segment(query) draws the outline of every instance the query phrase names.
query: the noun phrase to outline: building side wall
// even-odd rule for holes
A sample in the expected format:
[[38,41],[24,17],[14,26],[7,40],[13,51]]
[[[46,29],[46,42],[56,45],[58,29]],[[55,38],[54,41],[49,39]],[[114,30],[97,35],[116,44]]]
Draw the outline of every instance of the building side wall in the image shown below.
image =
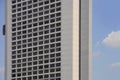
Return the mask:
[[79,43],[80,45],[79,40],[80,40],[79,31],[80,26],[78,25],[80,24],[79,21],[79,9],[80,7],[78,6],[82,4],[79,4],[80,0],[73,0],[73,57],[72,55],[73,59],[73,66],[72,64],[73,67],[73,71],[72,69],[73,73],[72,72],[73,76],[73,79],[71,80],[79,80],[80,77],[79,74],[80,69],[79,64],[79,57],[80,59],[79,54],[79,48],[80,50]]
[[62,33],[62,39],[61,37],[62,41],[62,47],[61,45],[62,49],[62,58],[61,62],[62,60],[61,64],[63,65],[61,67],[62,71],[61,69],[62,76],[61,74],[62,78],[61,80],[73,80],[72,77],[72,72],[73,74],[72,67],[72,63],[73,65],[72,58],[73,60],[72,56],[73,52],[73,46],[72,48],[73,44],[72,46],[73,36],[72,38],[73,33],[72,28],[73,30],[73,15],[72,17],[73,13],[73,0],[62,0],[62,31],[61,29]]
[[6,42],[5,40],[6,45],[5,52],[5,80],[11,80],[11,33],[10,35],[11,31],[11,5],[10,0],[6,0],[6,19],[5,23],[6,27],[6,32],[5,30],[6,33],[5,38]]
[[91,12],[91,0],[81,0],[81,80],[91,80],[91,46],[92,48],[91,43],[91,15],[92,17]]

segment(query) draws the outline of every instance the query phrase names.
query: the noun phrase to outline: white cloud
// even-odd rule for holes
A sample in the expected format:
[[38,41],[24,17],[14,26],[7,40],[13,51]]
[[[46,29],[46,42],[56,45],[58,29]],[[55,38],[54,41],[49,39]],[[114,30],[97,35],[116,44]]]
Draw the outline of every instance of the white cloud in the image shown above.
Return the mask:
[[112,67],[120,67],[120,62],[115,63],[111,64]]
[[0,73],[3,73],[4,71],[4,67],[0,67]]
[[116,48],[120,48],[120,31],[114,31],[109,34],[108,35],[102,42],[104,44],[111,47]]

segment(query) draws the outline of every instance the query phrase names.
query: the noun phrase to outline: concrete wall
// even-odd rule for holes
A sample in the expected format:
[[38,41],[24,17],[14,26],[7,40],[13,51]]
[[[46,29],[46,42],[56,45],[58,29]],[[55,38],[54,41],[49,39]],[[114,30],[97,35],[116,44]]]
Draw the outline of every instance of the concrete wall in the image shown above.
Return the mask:
[[5,37],[5,41],[6,39],[5,44],[6,45],[5,48],[6,48],[5,51],[6,49],[5,54],[5,59],[6,57],[5,62],[5,80],[11,80],[11,56],[12,58],[11,53],[11,45],[12,47],[11,42],[12,38],[11,37],[11,32],[12,34],[11,29],[11,20],[12,22],[11,18],[12,20],[11,15],[11,11],[12,13],[11,8],[11,0],[6,0],[6,11],[5,9],[6,13],[5,11],[6,15],[5,17],[7,17],[5,19],[7,20],[5,21],[6,29],[5,34],[6,32]]
[[91,14],[92,9],[91,11],[92,7],[91,0],[81,0],[81,80],[91,80],[91,76],[92,72],[91,73],[91,68],[92,62],[91,64],[92,56],[92,50],[91,52],[92,45],[91,47],[92,41],[91,42],[92,35],[90,34],[92,34],[91,30],[92,30],[91,24],[92,18],[91,19],[92,15],[92,12]]
[[62,66],[61,68],[62,72],[61,71],[62,75],[62,79],[60,80],[72,80],[72,76],[73,78],[72,73],[73,73],[72,68],[72,63],[73,65],[72,61],[73,57],[72,59],[73,49],[72,45],[73,37],[72,38],[73,33],[72,28],[73,30],[73,15],[72,17],[73,13],[73,0],[62,0],[62,38],[61,36],[62,42],[62,48],[61,46],[62,50],[62,64],[61,62]]

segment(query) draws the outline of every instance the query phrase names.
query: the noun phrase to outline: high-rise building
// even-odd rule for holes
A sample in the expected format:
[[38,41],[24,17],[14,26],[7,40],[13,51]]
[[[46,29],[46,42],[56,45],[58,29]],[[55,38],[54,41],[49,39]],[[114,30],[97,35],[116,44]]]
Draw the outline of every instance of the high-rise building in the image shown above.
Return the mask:
[[6,43],[6,59],[5,76],[6,80],[91,80],[91,19],[91,0],[6,0],[6,20],[4,28],[4,32]]

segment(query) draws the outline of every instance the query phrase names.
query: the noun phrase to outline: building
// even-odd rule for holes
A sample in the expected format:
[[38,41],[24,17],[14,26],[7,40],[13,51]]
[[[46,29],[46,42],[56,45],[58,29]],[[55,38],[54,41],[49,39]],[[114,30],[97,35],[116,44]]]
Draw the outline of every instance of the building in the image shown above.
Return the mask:
[[4,28],[4,32],[6,43],[6,61],[5,76],[6,80],[91,80],[91,19],[91,0],[6,0],[6,22]]

